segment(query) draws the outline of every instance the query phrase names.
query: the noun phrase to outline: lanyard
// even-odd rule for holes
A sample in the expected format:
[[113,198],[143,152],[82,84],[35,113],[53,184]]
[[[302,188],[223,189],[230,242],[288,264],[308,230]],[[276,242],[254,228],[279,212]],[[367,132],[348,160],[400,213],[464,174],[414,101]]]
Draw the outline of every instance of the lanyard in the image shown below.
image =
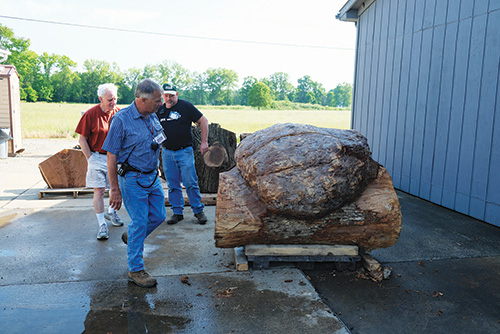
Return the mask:
[[141,118],[144,122],[147,128],[152,135],[153,139],[154,137],[154,131],[153,124],[151,128],[149,126],[145,119],[141,116]]

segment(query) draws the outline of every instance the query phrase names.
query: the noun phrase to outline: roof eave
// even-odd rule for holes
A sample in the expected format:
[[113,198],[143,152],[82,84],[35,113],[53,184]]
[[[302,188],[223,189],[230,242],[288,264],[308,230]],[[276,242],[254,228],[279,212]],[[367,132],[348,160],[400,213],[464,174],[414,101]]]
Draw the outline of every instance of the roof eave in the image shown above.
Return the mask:
[[336,16],[340,21],[351,22],[357,22],[361,14],[376,1],[374,0],[348,0],[344,5]]

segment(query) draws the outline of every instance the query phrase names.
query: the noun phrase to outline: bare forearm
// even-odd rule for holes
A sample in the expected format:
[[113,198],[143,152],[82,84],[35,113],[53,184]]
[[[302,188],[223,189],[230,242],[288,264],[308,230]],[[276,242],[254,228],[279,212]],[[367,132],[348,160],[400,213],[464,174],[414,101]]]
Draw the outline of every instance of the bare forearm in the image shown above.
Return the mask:
[[201,131],[201,141],[200,150],[201,154],[205,154],[208,149],[208,119],[204,116],[202,116],[197,122],[200,127]]
[[90,149],[90,147],[88,143],[88,137],[87,137],[80,135],[79,138],[79,143],[82,150],[82,151],[88,160],[89,159],[92,153]]
[[108,176],[110,184],[111,189],[110,190],[110,194],[109,205],[116,210],[120,209],[122,201],[122,196],[121,191],[119,187],[117,169],[117,156],[109,152],[107,154],[107,162]]

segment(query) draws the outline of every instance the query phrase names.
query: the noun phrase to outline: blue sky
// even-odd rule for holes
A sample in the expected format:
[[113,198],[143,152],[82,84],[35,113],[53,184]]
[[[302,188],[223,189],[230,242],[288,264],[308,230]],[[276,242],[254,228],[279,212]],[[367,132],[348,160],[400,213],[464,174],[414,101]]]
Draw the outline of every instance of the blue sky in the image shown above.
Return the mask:
[[[94,59],[117,63],[122,71],[132,67],[141,68],[148,64],[156,64],[166,60],[176,61],[191,71],[202,72],[209,68],[227,68],[237,72],[241,83],[244,77],[251,75],[260,79],[276,72],[288,73],[292,84],[296,85],[298,78],[309,74],[314,81],[321,82],[327,90],[334,88],[338,83],[353,81],[356,31],[354,24],[338,21],[335,16],[347,0],[276,1],[272,0],[255,0],[251,1],[217,0],[210,1],[194,0],[173,1],[163,0],[136,1],[96,0],[77,1],[71,0],[0,0],[1,15],[21,18],[127,30],[119,31],[52,24],[0,17],[0,23],[12,29],[16,35],[31,39],[31,49],[38,53],[46,52],[66,55],[78,63],[80,71],[84,60]],[[146,31],[154,34],[133,33],[129,31]]]

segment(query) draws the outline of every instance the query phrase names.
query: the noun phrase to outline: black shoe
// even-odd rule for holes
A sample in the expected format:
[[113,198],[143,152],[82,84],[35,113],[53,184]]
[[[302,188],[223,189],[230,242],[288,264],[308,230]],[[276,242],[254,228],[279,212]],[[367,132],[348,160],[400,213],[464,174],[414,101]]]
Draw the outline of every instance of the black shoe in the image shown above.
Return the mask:
[[171,224],[176,224],[180,221],[184,219],[183,215],[174,214],[171,218],[167,220],[167,224],[173,225]]
[[196,214],[195,213],[195,217],[198,219],[198,223],[204,225],[202,224],[206,224],[207,220],[207,218],[205,214],[203,213],[205,212],[201,212]]
[[121,237],[122,241],[126,244],[128,244],[128,234],[126,230],[125,233],[124,231]]

